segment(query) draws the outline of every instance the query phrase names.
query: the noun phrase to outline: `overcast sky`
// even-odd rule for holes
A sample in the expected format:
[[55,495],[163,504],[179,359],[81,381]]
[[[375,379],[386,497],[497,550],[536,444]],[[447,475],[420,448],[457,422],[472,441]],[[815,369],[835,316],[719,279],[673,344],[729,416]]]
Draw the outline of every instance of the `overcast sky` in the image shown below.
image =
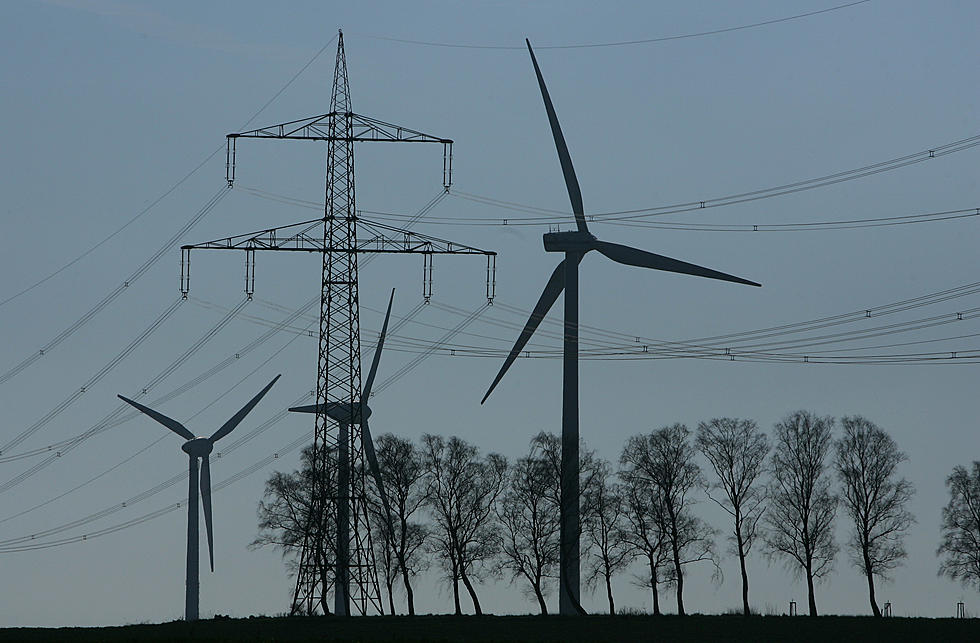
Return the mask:
[[[711,35],[618,46],[548,49],[553,46],[648,40],[739,27],[834,7],[834,0],[686,3],[492,2],[222,4],[51,0],[0,3],[4,136],[0,161],[2,301],[16,295],[105,240],[217,151],[159,204],[53,278],[0,305],[0,373],[7,373],[81,318],[161,248],[224,184],[223,136],[242,127],[326,45],[326,50],[251,123],[253,127],[328,112],[337,28],[344,29],[354,111],[455,141],[454,188],[415,230],[497,252],[497,300],[448,344],[506,351],[560,257],[543,252],[540,235],[549,228],[525,207],[569,211],[561,172],[523,38],[534,43],[578,173],[587,214],[606,213],[709,200],[868,166],[978,135],[976,2],[875,1],[799,19]],[[581,264],[582,345],[603,355],[863,311],[976,282],[976,217],[909,225],[775,232],[766,226],[918,215],[980,207],[976,147],[851,181],[746,203],[623,222],[594,223],[595,235],[763,282],[761,289],[624,267],[595,254]],[[910,458],[902,473],[916,485],[907,561],[877,593],[899,615],[949,616],[960,599],[976,614],[979,594],[936,576],[940,512],[947,499],[944,480],[954,466],[978,459],[976,365],[958,361],[862,365],[803,363],[802,354],[840,357],[977,351],[978,318],[913,329],[915,319],[949,320],[980,305],[974,294],[806,333],[758,340],[787,362],[681,358],[582,361],[581,428],[586,443],[614,463],[627,437],[665,425],[728,416],[754,418],[764,430],[801,407],[823,415],[863,414],[890,432]],[[187,469],[179,438],[142,416],[103,432],[47,463],[50,452],[0,463],[0,625],[97,625],[167,620],[182,617],[186,514],[176,510],[114,533],[31,551],[12,548],[80,538],[186,501],[185,479],[139,502],[136,497]],[[0,386],[3,444],[38,426],[2,458],[58,444],[97,425],[118,406],[115,394],[136,394],[243,299],[242,255],[196,252],[190,295],[143,343],[70,405],[65,402],[179,299],[176,246],[71,336]],[[543,359],[520,359],[485,405],[478,404],[502,359],[435,353],[402,378],[389,379],[484,302],[485,264],[476,257],[436,257],[433,301],[393,334],[381,364],[371,429],[416,439],[425,432],[455,435],[515,459],[538,430],[560,431],[560,363],[553,326],[531,346]],[[316,340],[284,331],[246,353],[241,349],[318,293],[319,257],[272,253],[258,256],[255,301],[144,398],[158,399],[238,352],[236,363],[159,408],[207,436],[278,372],[284,377],[224,445],[248,434],[315,386]],[[294,470],[310,416],[288,416],[211,464],[215,484],[268,458],[271,462],[214,495],[216,573],[202,572],[201,614],[273,614],[286,611],[292,586],[277,552],[245,549],[256,533],[255,507],[272,470]],[[323,196],[324,145],[241,140],[236,185],[179,243],[191,243],[317,217],[317,211],[260,195],[316,202]],[[363,144],[356,149],[358,208],[410,216],[441,191],[441,150],[436,146]],[[397,288],[393,316],[405,317],[421,303],[422,258],[390,255],[364,265],[360,276],[364,346],[373,343],[390,287]],[[750,558],[751,601],[756,610],[781,612],[806,598],[805,582],[777,562],[767,563],[760,546]],[[737,560],[724,556],[722,583],[694,566],[684,590],[688,611],[715,613],[741,605]],[[834,571],[815,591],[821,613],[867,614],[866,583],[842,549]],[[500,579],[479,587],[485,611],[533,613],[535,604]],[[451,596],[432,573],[420,580],[417,601],[421,612],[450,612]],[[887,326],[902,331],[855,341],[816,338],[806,347],[772,342]],[[649,595],[623,575],[613,583],[618,606],[649,609]],[[693,231],[648,227],[653,222],[761,227],[759,231]],[[698,513],[725,534],[726,517],[703,500]],[[522,205],[510,209],[474,202],[470,194]],[[604,610],[602,593],[586,600],[587,609]]]

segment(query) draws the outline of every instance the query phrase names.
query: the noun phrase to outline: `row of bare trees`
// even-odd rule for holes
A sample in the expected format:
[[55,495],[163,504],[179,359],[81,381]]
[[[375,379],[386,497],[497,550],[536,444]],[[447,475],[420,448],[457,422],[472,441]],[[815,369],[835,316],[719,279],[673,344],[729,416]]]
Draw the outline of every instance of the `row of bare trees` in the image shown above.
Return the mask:
[[[839,552],[833,529],[839,512],[847,517],[848,537],[845,546],[852,563],[866,577],[872,613],[881,615],[875,596],[875,580],[885,578],[905,559],[904,536],[914,520],[906,507],[915,489],[897,470],[908,458],[885,431],[860,415],[840,419],[840,436],[834,439],[835,419],[797,410],[775,424],[771,438],[751,420],[722,418],[700,423],[694,433],[679,423],[628,438],[615,468],[583,444],[580,449],[580,511],[582,518],[583,581],[592,589],[603,591],[611,614],[615,612],[612,578],[632,569],[634,581],[650,590],[654,614],[661,614],[660,589],[672,587],[678,614],[684,614],[684,573],[691,564],[706,564],[720,579],[719,531],[697,514],[697,505],[707,499],[726,511],[728,551],[738,559],[743,613],[751,614],[746,558],[761,545],[767,557],[781,560],[806,579],[810,615],[818,614],[813,585],[829,573]],[[424,434],[419,444],[387,433],[377,438],[377,453],[394,520],[393,534],[379,518],[374,538],[379,578],[387,590],[389,612],[395,613],[394,589],[403,587],[409,615],[416,613],[413,584],[419,573],[437,568],[452,593],[456,615],[462,613],[461,596],[464,590],[475,613],[482,614],[478,584],[505,575],[547,614],[547,598],[557,581],[559,560],[560,438],[544,431],[531,439],[527,453],[509,464],[501,454],[486,454],[460,438]],[[952,498],[944,513],[941,573],[968,582],[980,582],[980,539],[970,542],[967,534],[980,535],[980,463],[975,463],[972,476],[960,466],[949,479]],[[275,545],[294,566],[309,518],[309,492],[313,475],[308,455],[300,472],[273,474],[259,508],[259,534],[254,546]],[[323,527],[329,533],[328,514]]]

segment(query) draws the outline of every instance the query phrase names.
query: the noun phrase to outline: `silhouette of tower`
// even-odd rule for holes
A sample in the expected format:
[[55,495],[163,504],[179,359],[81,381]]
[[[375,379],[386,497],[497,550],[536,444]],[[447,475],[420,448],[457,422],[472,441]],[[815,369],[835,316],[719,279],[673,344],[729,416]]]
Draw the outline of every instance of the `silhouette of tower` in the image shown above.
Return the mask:
[[[227,135],[226,180],[234,184],[238,138],[284,139],[327,142],[325,209],[323,218],[182,247],[181,290],[186,295],[189,290],[190,251],[196,248],[245,251],[245,293],[253,294],[256,250],[320,252],[322,256],[319,340],[315,405],[322,409],[333,407],[354,408],[361,396],[358,255],[368,253],[423,254],[423,297],[431,297],[432,256],[436,254],[479,254],[487,258],[487,298],[492,301],[495,278],[495,253],[358,218],[355,203],[354,142],[406,142],[443,144],[443,186],[447,193],[452,181],[452,141],[353,113],[346,64],[343,33],[339,32],[329,113]],[[335,614],[350,615],[352,605],[361,615],[372,609],[384,613],[373,553],[367,501],[367,470],[360,424],[350,422],[342,444],[338,423],[326,413],[315,413],[313,490],[290,613],[329,613],[328,594],[333,591]],[[339,462],[346,462],[350,495],[331,498]],[[327,533],[332,526],[349,530],[348,547],[334,545]],[[331,505],[337,509],[335,516],[329,513]],[[343,449],[347,457],[341,459],[339,449]]]

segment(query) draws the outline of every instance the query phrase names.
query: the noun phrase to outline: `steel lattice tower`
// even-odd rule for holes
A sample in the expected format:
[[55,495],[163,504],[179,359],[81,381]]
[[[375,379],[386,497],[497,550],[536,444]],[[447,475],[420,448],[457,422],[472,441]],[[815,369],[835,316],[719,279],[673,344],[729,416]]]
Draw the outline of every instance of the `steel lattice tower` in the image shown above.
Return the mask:
[[[340,32],[329,111],[336,116],[329,120],[323,237],[325,246],[334,250],[322,254],[320,316],[316,400],[318,404],[332,402],[349,403],[352,409],[361,389],[356,212],[352,109],[343,38]],[[381,603],[380,590],[375,570],[365,503],[366,494],[360,426],[352,424],[349,442],[341,446],[330,432],[332,423],[325,414],[315,414],[314,453],[316,460],[329,467],[325,457],[331,445],[350,450],[349,471],[338,472],[338,477],[349,479],[350,499],[345,503],[341,492],[336,528],[339,533],[350,530],[350,542],[337,541],[336,561],[350,560],[350,569],[341,561],[334,573],[335,613],[346,614],[352,600],[361,613],[366,612],[369,603],[379,610]],[[310,546],[304,546],[293,603],[308,603],[309,597],[303,597],[321,585],[317,580],[319,563],[305,559],[318,557]],[[314,479],[313,503],[323,503],[325,494],[315,486],[324,479],[318,475]],[[321,515],[323,510],[314,506],[314,515]]]
[[[286,139],[327,142],[325,204],[323,218],[181,247],[181,291],[186,296],[189,290],[190,252],[195,248],[245,251],[245,291],[250,297],[254,290],[255,251],[321,252],[322,257],[316,398],[319,408],[335,402],[353,408],[359,401],[361,386],[358,274],[358,255],[366,253],[423,254],[423,296],[427,302],[432,293],[432,261],[434,254],[483,255],[487,260],[487,299],[491,302],[494,294],[496,253],[359,218],[355,206],[354,142],[400,142],[435,143],[443,145],[443,187],[448,194],[452,179],[452,141],[352,112],[343,36],[340,32],[332,87],[330,113],[227,135],[226,180],[234,185],[238,138]],[[365,459],[360,426],[352,422],[345,432],[323,412],[315,413],[313,490],[290,613],[329,613],[328,598],[332,586],[335,613],[349,615],[351,605],[363,615],[370,609],[383,613],[370,530]],[[364,234],[358,240],[358,226]]]

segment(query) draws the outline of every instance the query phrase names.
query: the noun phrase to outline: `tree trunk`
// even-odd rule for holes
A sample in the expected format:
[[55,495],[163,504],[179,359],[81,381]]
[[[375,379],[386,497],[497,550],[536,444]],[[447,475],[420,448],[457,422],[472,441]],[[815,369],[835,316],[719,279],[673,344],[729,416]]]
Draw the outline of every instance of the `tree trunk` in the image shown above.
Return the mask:
[[751,615],[748,597],[749,590],[746,566],[745,562],[744,543],[740,532],[736,532],[742,582],[743,615],[747,616]]
[[395,607],[393,599],[393,579],[389,577],[390,578],[386,578],[386,583],[388,595],[389,603],[390,614],[395,616],[396,612]]
[[869,590],[869,597],[874,617],[881,617],[881,612],[876,601],[874,582],[870,558],[867,545],[862,546],[865,569]]
[[404,515],[404,508],[400,509],[399,525],[400,529],[399,546],[397,557],[403,580],[406,591],[408,612],[410,616],[415,616],[414,601],[414,594],[411,585],[406,562],[407,536],[407,519]]
[[542,593],[540,580],[536,580],[532,585],[537,599],[539,603],[539,607],[542,615],[548,615],[548,612],[546,603]]
[[406,591],[407,599],[408,613],[411,617],[415,615],[414,600],[414,596],[407,569],[403,561],[401,567],[403,581]]
[[458,616],[461,615],[461,609],[459,593],[459,581],[458,577],[454,577],[453,580],[454,604],[454,615]]
[[809,615],[812,616],[817,616],[817,609],[815,600],[813,579],[812,572],[812,564],[808,561],[806,568],[806,575],[808,591]]
[[[317,562],[320,570],[320,603],[324,614],[327,615],[331,614],[329,607],[327,598],[330,585],[329,586],[327,571],[327,567],[324,560],[325,556],[321,553],[319,553]],[[314,608],[315,609],[311,601],[310,605],[311,613]]]
[[609,615],[615,615],[615,609],[613,596],[611,586],[611,582],[610,575],[606,573],[605,577],[605,581],[609,606]]
[[477,595],[467,575],[461,565],[460,570],[461,578],[471,598],[476,616],[482,615],[482,610]]
[[653,612],[655,616],[660,616],[661,612],[659,604],[657,567],[653,556],[648,556],[651,578],[651,586],[653,602]]
[[682,566],[679,557],[679,552],[675,546],[673,550],[674,565],[676,578],[676,592],[677,612],[680,617],[685,615],[683,600],[683,577]]

